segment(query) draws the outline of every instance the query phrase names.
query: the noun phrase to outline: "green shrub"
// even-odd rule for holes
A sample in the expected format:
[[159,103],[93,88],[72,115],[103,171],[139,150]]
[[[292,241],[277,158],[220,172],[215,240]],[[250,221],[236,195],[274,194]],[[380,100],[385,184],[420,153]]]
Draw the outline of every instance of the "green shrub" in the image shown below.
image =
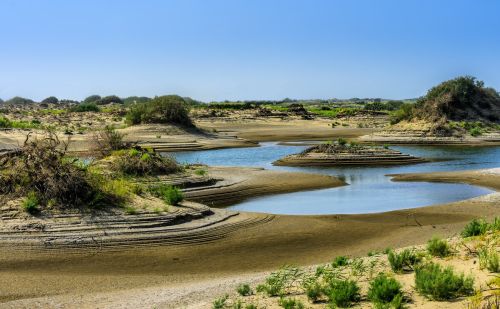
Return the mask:
[[0,128],[8,128],[12,127],[12,122],[7,118],[3,116],[0,116]]
[[285,298],[281,297],[278,302],[279,306],[280,306],[286,309],[303,309],[304,307],[303,303],[299,300],[292,298]]
[[257,306],[253,304],[246,304],[245,307],[245,309],[257,309]]
[[469,129],[469,134],[474,137],[475,137],[479,136],[483,134],[483,130],[480,128],[476,127]]
[[70,109],[73,112],[99,112],[100,110],[100,108],[94,103],[81,103],[75,106]]
[[432,256],[441,257],[445,257],[449,255],[450,255],[451,251],[449,245],[447,241],[439,238],[440,237],[434,237],[428,241],[427,244],[427,250]]
[[347,144],[347,140],[343,138],[338,138],[337,141],[338,144],[342,146],[346,145]]
[[469,295],[473,293],[473,285],[474,281],[472,277],[465,277],[464,274],[457,275],[451,267],[444,268],[437,264],[431,263],[418,267],[415,272],[415,282],[416,290],[421,294],[430,299],[437,300],[445,300],[454,299],[460,296]]
[[483,235],[487,232],[488,228],[488,226],[487,222],[482,219],[474,219],[466,225],[461,233],[461,236],[465,238],[465,237],[469,237]]
[[337,279],[329,281],[325,289],[325,293],[331,306],[346,307],[350,307],[354,303],[360,301],[360,289],[356,282],[351,280],[340,280]]
[[390,113],[390,124],[395,124],[400,122],[403,120],[408,120],[412,118],[413,117],[414,109],[414,104],[410,104],[406,103],[406,104],[401,105],[398,110],[396,110]]
[[123,104],[123,100],[118,97],[119,96],[113,95],[109,95],[111,96],[107,96],[100,99],[95,102],[96,103],[100,105],[104,105],[114,103]]
[[241,284],[237,287],[237,291],[239,295],[244,296],[248,296],[253,294],[253,292],[249,284]]
[[389,277],[385,274],[381,273],[375,279],[370,282],[368,293],[368,297],[373,303],[378,304],[392,304],[401,306],[402,296],[401,284],[393,278]]
[[307,298],[313,303],[318,301],[319,299],[323,294],[323,287],[318,281],[315,277],[313,280],[308,281],[304,283],[304,287]]
[[172,205],[178,205],[184,198],[182,191],[178,188],[174,186],[169,185],[161,184],[162,185],[152,186],[148,188],[149,192],[156,196],[157,197],[162,198],[167,204]]
[[388,256],[388,260],[390,264],[391,269],[395,272],[411,271],[421,261],[421,257],[413,250],[409,249],[405,249],[399,253],[392,250],[389,251]]
[[229,296],[227,294],[223,296],[214,300],[212,304],[212,308],[215,309],[222,309],[226,307],[226,301],[228,300]]
[[152,123],[171,123],[178,124],[190,127],[193,126],[192,122],[189,116],[188,104],[186,102],[182,97],[174,95],[169,95],[155,98],[149,102],[132,105],[126,116],[126,120],[129,124]]
[[39,207],[39,201],[34,191],[30,191],[25,199],[22,203],[22,206],[25,211],[31,214],[34,214],[38,212],[39,210],[38,205]]
[[496,232],[496,231],[500,231],[500,217],[495,217],[491,224],[489,226],[489,230]]
[[257,286],[257,291],[265,293],[269,296],[281,296],[289,293],[289,289],[302,277],[303,273],[299,268],[287,265],[272,273],[265,279],[265,283]]
[[333,268],[341,267],[344,266],[348,265],[349,261],[349,258],[345,256],[339,256],[335,257],[331,264]]
[[496,251],[495,249],[490,249],[484,248],[479,251],[479,264],[481,269],[487,268],[490,272],[496,273],[500,272],[500,260],[499,255]]
[[196,169],[194,173],[199,176],[205,176],[207,173],[208,172],[204,169]]

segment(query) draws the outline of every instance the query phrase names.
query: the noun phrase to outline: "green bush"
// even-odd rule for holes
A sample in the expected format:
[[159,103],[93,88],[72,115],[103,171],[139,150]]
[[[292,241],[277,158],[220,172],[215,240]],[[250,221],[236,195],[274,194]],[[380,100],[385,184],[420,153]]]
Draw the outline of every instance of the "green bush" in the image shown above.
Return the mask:
[[244,296],[248,296],[253,294],[253,292],[249,284],[241,284],[237,287],[237,291],[239,295]]
[[279,306],[280,306],[286,309],[303,309],[304,307],[303,303],[299,300],[292,298],[285,298],[281,297],[278,302]]
[[498,231],[500,231],[500,217],[495,217],[491,224],[489,225],[489,229],[495,232]]
[[499,255],[496,251],[495,249],[490,249],[484,248],[479,251],[479,264],[481,269],[487,268],[490,272],[496,273],[500,272],[500,260]]
[[337,141],[338,144],[342,146],[345,146],[347,144],[347,140],[343,138],[338,138]]
[[56,104],[60,101],[54,96],[49,96],[51,97],[48,97],[42,100],[41,103],[47,103]]
[[331,264],[333,268],[341,267],[344,266],[348,265],[349,261],[349,258],[345,256],[339,256],[335,257]]
[[475,137],[479,136],[483,134],[483,130],[481,128],[475,127],[476,128],[472,128],[469,130],[469,134],[474,137]]
[[487,232],[488,228],[488,226],[487,222],[482,219],[473,219],[472,221],[467,224],[464,228],[461,233],[461,236],[465,238],[468,237],[483,235]]
[[325,289],[325,293],[331,306],[345,307],[349,307],[360,300],[360,289],[356,282],[352,280],[343,280],[335,279],[328,282],[328,284]]
[[411,271],[421,261],[421,257],[413,250],[409,249],[405,249],[399,253],[392,250],[389,251],[388,255],[388,259],[391,269],[395,272]]
[[111,96],[107,96],[100,99],[95,102],[96,103],[100,105],[104,105],[114,103],[123,104],[123,100],[118,97],[119,96],[113,95],[109,95]]
[[99,112],[100,110],[100,108],[94,103],[81,103],[71,108],[71,111],[74,112]]
[[313,303],[318,301],[323,294],[323,286],[320,284],[316,278],[314,278],[314,279],[307,282],[304,285],[305,292],[308,299]]
[[12,127],[12,122],[7,118],[3,116],[0,116],[0,128],[8,128]]
[[398,110],[396,110],[390,113],[390,124],[395,124],[400,122],[403,120],[408,120],[412,118],[414,109],[414,104],[411,104],[408,103],[401,105]]
[[27,212],[31,214],[34,214],[38,212],[39,210],[38,205],[39,207],[39,201],[34,191],[30,191],[27,196],[22,203],[22,208]]
[[192,127],[193,124],[189,116],[188,104],[186,102],[182,97],[174,95],[170,95],[166,96],[156,97],[149,102],[132,105],[126,116],[126,120],[128,124],[152,123],[172,123]]
[[99,95],[91,95],[87,97],[86,97],[83,102],[84,103],[95,103],[100,100],[101,100],[101,96]]
[[394,305],[391,307],[401,307],[402,299],[402,294],[401,285],[396,279],[389,277],[385,274],[381,273],[375,279],[370,282],[368,293],[368,297],[373,303],[378,304],[389,304]]
[[447,300],[454,299],[460,296],[470,295],[474,292],[473,285],[474,281],[472,277],[465,277],[464,274],[457,275],[451,267],[444,268],[438,264],[431,263],[418,267],[415,272],[415,286],[417,291],[421,294],[430,299],[437,300]]
[[449,255],[450,255],[451,251],[449,245],[447,241],[439,238],[440,237],[434,237],[428,241],[427,244],[427,250],[432,256],[441,257],[445,257]]
[[226,307],[226,301],[228,300],[229,296],[227,294],[223,296],[214,300],[212,304],[212,308],[215,309],[222,309]]
[[155,186],[149,187],[149,192],[158,197],[163,199],[167,204],[172,205],[178,205],[184,198],[182,191],[178,188],[174,186],[162,184]]

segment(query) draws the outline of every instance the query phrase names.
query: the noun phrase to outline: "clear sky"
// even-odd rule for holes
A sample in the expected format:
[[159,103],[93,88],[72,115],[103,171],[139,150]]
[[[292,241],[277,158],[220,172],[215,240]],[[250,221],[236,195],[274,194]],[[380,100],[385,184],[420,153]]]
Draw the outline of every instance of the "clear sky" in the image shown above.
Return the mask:
[[62,98],[81,99],[91,94],[128,96],[133,95],[151,96],[174,93],[206,101],[230,99],[335,98],[363,97],[410,98],[424,94],[429,87],[443,80],[467,73],[485,81],[486,85],[500,89],[500,1],[496,0],[337,0],[285,0],[165,0],[161,1],[147,0],[0,0],[0,98],[6,99],[16,95],[39,99],[52,95]]

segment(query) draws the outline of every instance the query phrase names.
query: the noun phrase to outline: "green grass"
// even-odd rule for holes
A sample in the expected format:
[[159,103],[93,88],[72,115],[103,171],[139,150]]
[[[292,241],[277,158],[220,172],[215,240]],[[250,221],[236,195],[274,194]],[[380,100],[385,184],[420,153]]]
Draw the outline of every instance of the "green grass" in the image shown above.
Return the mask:
[[500,272],[500,259],[499,255],[495,249],[492,249],[484,248],[480,250],[479,251],[479,264],[481,269],[485,269],[485,268],[489,271],[493,273],[497,273]]
[[279,306],[280,306],[286,309],[302,309],[304,308],[304,304],[299,300],[292,298],[285,298],[281,297],[278,302]]
[[303,274],[302,270],[296,267],[286,265],[281,268],[277,271],[272,273],[265,279],[265,283],[261,284],[257,286],[257,292],[265,293],[269,296],[282,296],[288,294],[291,286],[302,278]]

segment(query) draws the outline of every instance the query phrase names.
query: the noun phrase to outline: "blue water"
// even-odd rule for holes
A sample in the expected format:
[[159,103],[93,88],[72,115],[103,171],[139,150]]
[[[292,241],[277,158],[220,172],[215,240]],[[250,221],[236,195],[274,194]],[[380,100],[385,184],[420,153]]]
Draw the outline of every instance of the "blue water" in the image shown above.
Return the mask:
[[370,167],[284,167],[272,166],[272,162],[286,155],[302,151],[307,146],[286,146],[275,143],[262,143],[260,147],[213,150],[193,152],[181,152],[173,154],[180,163],[203,163],[208,165],[231,166],[249,166],[332,175],[343,179],[350,185],[336,188],[274,195],[251,199],[229,207],[229,209],[280,214],[339,214],[370,213],[440,204],[474,197],[492,192],[488,189],[469,185],[419,182],[393,182],[387,174],[461,170],[500,167],[500,147],[429,146],[396,146],[390,147],[402,152],[425,158],[439,160],[426,163],[398,166]]

